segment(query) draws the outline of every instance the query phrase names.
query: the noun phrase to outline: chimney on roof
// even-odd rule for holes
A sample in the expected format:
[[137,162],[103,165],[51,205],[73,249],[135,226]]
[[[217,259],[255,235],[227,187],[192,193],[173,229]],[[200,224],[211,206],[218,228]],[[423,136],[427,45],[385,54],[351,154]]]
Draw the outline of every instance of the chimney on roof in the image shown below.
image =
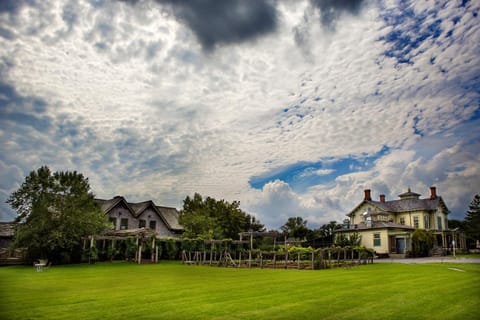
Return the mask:
[[371,198],[371,190],[369,189],[365,189],[364,192],[364,199],[365,201],[369,201],[373,200]]
[[385,196],[386,195],[382,194],[380,196],[380,202],[385,202]]
[[432,199],[432,200],[437,198],[436,189],[436,187],[432,186],[431,188],[430,186],[431,196],[430,194],[430,199]]

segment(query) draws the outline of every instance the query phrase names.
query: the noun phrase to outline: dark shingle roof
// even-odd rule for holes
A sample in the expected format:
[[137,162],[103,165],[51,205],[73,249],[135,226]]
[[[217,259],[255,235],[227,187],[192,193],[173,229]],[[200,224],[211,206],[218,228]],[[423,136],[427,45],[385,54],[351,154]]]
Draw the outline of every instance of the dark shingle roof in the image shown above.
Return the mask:
[[382,202],[383,201],[364,200],[346,215],[351,216],[357,209],[365,203],[374,205],[378,208],[380,212],[395,213],[423,210],[430,211],[434,211],[438,209],[438,208],[442,208],[446,213],[450,212],[442,198],[438,196],[432,199],[420,199],[418,194],[410,191],[400,195],[401,199],[397,200],[388,201]]
[[116,198],[106,200],[102,199],[95,199],[95,200],[100,207],[104,212],[108,212],[120,202],[122,201],[123,197],[114,197]]
[[435,210],[439,207],[440,198],[432,199],[421,199],[409,198],[407,199],[396,200],[383,202],[379,201],[371,201],[369,202],[385,211],[396,212],[400,212],[420,210]]
[[134,203],[128,203],[135,213],[136,218],[137,217],[139,216],[150,206],[154,207],[152,201],[144,201],[146,202]]
[[166,207],[157,206],[157,208],[161,213],[172,230],[183,230],[183,227],[179,224],[178,219],[179,221],[179,213],[176,208]]

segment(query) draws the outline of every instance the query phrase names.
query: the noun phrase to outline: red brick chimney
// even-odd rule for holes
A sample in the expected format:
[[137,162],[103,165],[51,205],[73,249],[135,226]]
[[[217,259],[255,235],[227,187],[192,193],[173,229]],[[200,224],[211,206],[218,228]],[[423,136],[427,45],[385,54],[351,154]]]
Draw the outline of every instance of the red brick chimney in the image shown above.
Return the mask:
[[430,199],[432,199],[432,200],[437,198],[436,189],[436,187],[432,186],[431,188],[430,186],[431,196],[430,194]]
[[380,202],[385,202],[385,196],[386,195],[382,194],[380,196]]
[[364,192],[364,199],[365,201],[369,201],[373,200],[371,198],[371,190],[369,189],[365,189]]

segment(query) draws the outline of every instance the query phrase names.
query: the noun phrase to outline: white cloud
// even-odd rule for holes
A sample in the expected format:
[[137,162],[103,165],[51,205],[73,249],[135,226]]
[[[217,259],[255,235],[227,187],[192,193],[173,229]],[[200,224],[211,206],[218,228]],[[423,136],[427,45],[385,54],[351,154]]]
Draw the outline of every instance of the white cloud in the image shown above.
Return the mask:
[[[209,53],[203,50],[191,30],[154,2],[141,1],[135,5],[111,1],[96,7],[87,1],[53,2],[37,7],[23,6],[14,18],[0,14],[0,25],[14,34],[14,39],[0,38],[0,70],[4,82],[14,87],[20,97],[35,97],[47,102],[43,114],[51,127],[42,130],[8,120],[8,127],[0,128],[0,138],[6,151],[1,159],[7,166],[16,162],[24,174],[45,163],[55,170],[77,170],[88,176],[95,192],[100,196],[128,195],[133,202],[151,198],[167,205],[179,206],[186,195],[195,192],[229,200],[241,200],[244,207],[258,214],[261,220],[271,227],[278,227],[291,215],[299,215],[316,224],[343,219],[343,215],[362,198],[362,189],[368,187],[393,197],[409,186],[420,191],[434,183],[454,196],[448,199],[458,209],[468,196],[461,177],[471,185],[479,175],[474,153],[470,150],[471,141],[458,142],[463,135],[480,136],[478,132],[457,130],[478,111],[478,90],[464,87],[470,85],[480,64],[477,42],[479,29],[472,16],[451,5],[428,7],[416,2],[410,6],[425,17],[421,31],[441,16],[444,31],[438,39],[428,38],[410,53],[412,64],[399,64],[396,58],[383,55],[394,44],[378,40],[397,29],[412,37],[412,19],[401,26],[385,26],[383,7],[368,3],[357,15],[343,15],[333,31],[320,24],[320,14],[306,2],[279,1],[277,31],[247,42],[222,44]],[[386,145],[391,152],[378,159],[371,170],[338,176],[334,184],[313,186],[304,194],[298,194],[282,181],[271,182],[261,190],[253,190],[247,185],[250,178],[291,164],[378,154]],[[8,113],[22,108],[26,114],[38,114],[33,105],[9,104]],[[383,3],[389,14],[401,14],[397,2]],[[327,175],[339,174],[331,169],[320,169],[305,174]],[[462,18],[455,26],[450,22],[455,15]],[[444,36],[453,27],[452,37]],[[17,178],[8,187],[22,181]]]
[[287,221],[289,217],[295,217],[299,216],[308,221],[308,227],[313,228],[318,227],[324,223],[330,222],[331,218],[327,213],[320,210],[329,204],[327,199],[317,199],[305,198],[293,191],[287,183],[279,180],[275,180],[264,185],[263,189],[253,192],[252,198],[244,203],[246,208],[255,215],[270,229],[278,229]]

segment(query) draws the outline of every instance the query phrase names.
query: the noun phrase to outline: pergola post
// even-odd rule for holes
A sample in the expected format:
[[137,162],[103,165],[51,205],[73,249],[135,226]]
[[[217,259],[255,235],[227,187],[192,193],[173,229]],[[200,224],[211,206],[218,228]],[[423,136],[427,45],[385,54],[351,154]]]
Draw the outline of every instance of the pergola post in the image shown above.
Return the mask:
[[156,263],[155,260],[155,256],[154,252],[156,251],[154,251],[156,247],[155,244],[155,239],[153,236],[152,241],[151,257],[151,261],[152,263]]
[[135,260],[134,258],[135,262],[138,262],[138,253],[139,243],[139,239],[137,235],[136,240],[136,245]]
[[[241,252],[243,248],[243,246],[242,246],[239,251],[239,262],[238,267],[240,268],[242,261],[242,252]],[[243,237],[242,233],[240,233],[240,244],[242,243]]]
[[138,248],[138,264],[141,264],[142,252],[142,244],[140,241],[140,244]]
[[90,241],[90,248],[89,261],[89,265],[91,262],[91,254],[94,243],[94,236],[91,236]]
[[212,265],[213,253],[213,244],[212,242],[208,243],[210,244],[210,260],[209,264],[210,266]]
[[273,254],[273,267],[275,270],[276,266],[276,235],[274,238]]
[[249,268],[251,268],[252,255],[253,245],[253,232],[250,232],[250,242],[249,259]]
[[111,256],[110,258],[112,262],[113,262],[115,254],[115,239],[110,240],[112,241],[111,250]]

